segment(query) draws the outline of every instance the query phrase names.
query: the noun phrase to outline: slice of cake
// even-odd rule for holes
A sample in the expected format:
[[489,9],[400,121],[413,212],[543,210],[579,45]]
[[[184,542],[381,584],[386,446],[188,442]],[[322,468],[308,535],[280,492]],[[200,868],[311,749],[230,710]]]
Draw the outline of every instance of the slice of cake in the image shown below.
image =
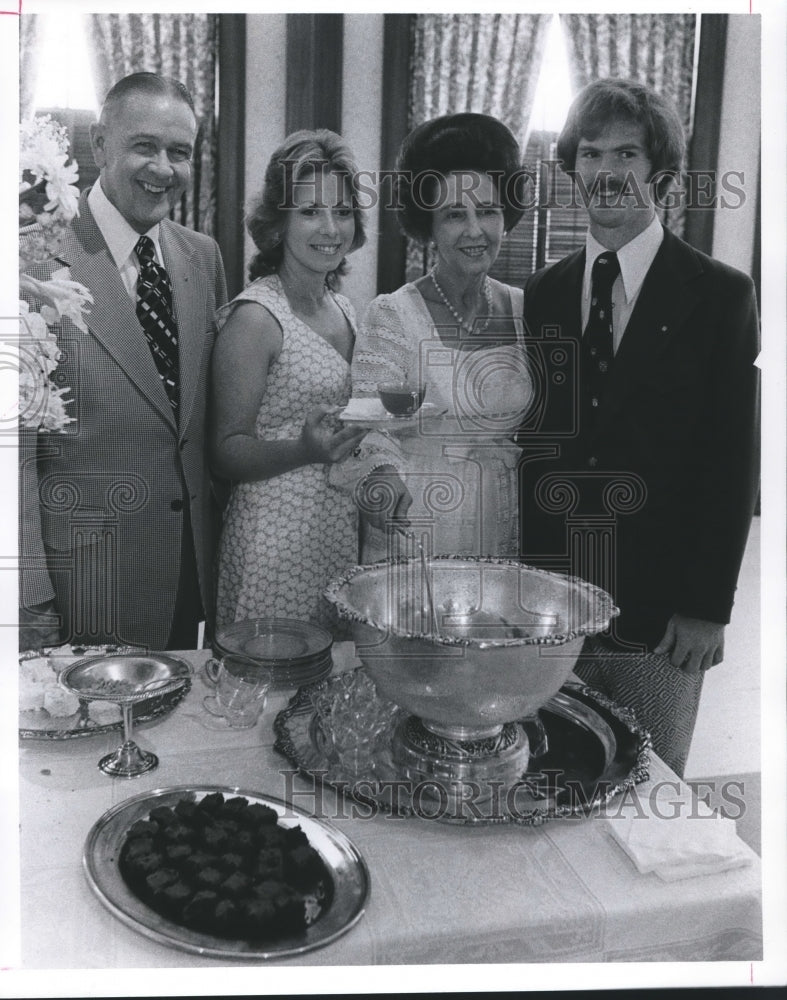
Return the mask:
[[79,700],[77,696],[55,684],[54,686],[46,688],[44,698],[43,706],[50,716],[59,718],[68,717],[75,714],[79,709]]

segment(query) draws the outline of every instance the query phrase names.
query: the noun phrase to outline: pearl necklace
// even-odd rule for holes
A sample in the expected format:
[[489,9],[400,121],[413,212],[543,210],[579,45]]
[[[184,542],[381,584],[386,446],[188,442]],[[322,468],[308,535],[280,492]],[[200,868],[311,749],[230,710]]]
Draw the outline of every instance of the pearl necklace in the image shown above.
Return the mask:
[[430,270],[430,276],[435,289],[443,303],[457,321],[459,325],[470,333],[483,333],[488,327],[492,313],[492,305],[491,284],[488,276],[485,277],[483,287],[483,293],[486,305],[486,317],[483,323],[479,328],[475,328],[467,323],[464,317],[458,313],[451,303],[438,282],[436,276],[436,266]]

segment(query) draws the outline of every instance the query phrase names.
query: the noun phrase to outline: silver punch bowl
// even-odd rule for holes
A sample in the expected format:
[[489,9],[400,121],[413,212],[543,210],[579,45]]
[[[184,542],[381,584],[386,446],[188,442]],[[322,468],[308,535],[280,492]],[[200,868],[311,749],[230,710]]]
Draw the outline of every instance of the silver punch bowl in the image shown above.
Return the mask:
[[530,567],[515,561],[495,558],[437,557],[428,560],[402,559],[354,567],[327,587],[326,597],[350,624],[359,657],[380,693],[412,715],[397,727],[392,751],[404,774],[416,778],[466,779],[475,777],[514,780],[525,772],[529,755],[527,735],[519,720],[534,717],[570,676],[585,637],[605,630],[619,612],[606,592],[580,579]]

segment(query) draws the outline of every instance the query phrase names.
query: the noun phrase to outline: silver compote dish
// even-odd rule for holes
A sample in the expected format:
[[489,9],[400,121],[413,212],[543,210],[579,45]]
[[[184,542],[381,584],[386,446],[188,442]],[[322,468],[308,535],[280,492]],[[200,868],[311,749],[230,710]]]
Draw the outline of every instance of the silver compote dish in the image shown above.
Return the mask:
[[133,727],[132,706],[153,697],[167,694],[183,686],[190,679],[191,669],[187,662],[177,657],[162,653],[149,654],[136,652],[111,654],[82,659],[65,667],[58,676],[59,684],[85,701],[110,701],[120,705],[123,717],[124,740],[116,750],[100,759],[98,766],[106,774],[118,777],[134,777],[158,767],[158,758],[154,753],[141,749],[132,737]]
[[544,736],[538,713],[569,679],[585,637],[604,631],[618,611],[608,594],[580,579],[536,569],[505,558],[438,557],[427,560],[401,559],[355,567],[329,585],[325,595],[343,619],[350,621],[357,653],[380,694],[404,710],[391,739],[392,760],[400,777],[419,783],[430,783],[440,801],[458,802],[471,787],[494,790],[517,783],[527,771],[531,739],[542,744]]

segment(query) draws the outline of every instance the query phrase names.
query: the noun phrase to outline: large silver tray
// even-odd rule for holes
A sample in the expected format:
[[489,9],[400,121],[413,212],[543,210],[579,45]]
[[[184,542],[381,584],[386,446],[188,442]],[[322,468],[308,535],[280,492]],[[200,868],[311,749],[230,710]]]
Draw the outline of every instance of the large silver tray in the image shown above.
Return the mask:
[[[23,740],[44,741],[60,741],[89,737],[123,730],[122,718],[109,722],[97,722],[90,716],[90,702],[81,698],[79,708],[74,715],[66,717],[52,717],[43,710],[19,711],[19,738]],[[191,688],[191,678],[185,677],[177,688],[158,695],[154,694],[132,706],[132,717],[135,726],[156,720],[171,713],[186,696]],[[47,656],[54,660],[62,659],[64,666],[88,655],[121,654],[137,652],[137,648],[113,645],[73,646],[71,653],[63,653],[62,647],[25,651],[19,655],[20,664],[25,660],[42,656]]]
[[[548,750],[530,761],[527,771],[511,790],[505,788],[481,808],[454,804],[448,809],[421,800],[418,787],[402,780],[391,754],[391,737],[404,712],[396,708],[376,747],[373,772],[363,776],[350,776],[330,752],[330,734],[313,709],[312,696],[322,688],[341,683],[336,674],[324,681],[301,688],[274,720],[275,749],[289,760],[303,776],[327,785],[377,811],[462,824],[516,823],[533,827],[549,820],[588,816],[628,788],[649,778],[651,736],[638,724],[630,710],[617,705],[598,691],[582,684],[567,684],[539,712],[547,736]],[[541,736],[528,719],[523,722],[534,747]]]
[[[353,843],[340,831],[283,800],[240,788],[223,786],[184,786],[164,788],[130,798],[107,811],[94,825],[87,837],[83,855],[83,866],[89,885],[100,900],[119,920],[155,942],[184,951],[217,958],[250,960],[279,958],[301,954],[328,944],[347,932],[363,915],[370,890],[370,877],[365,861]],[[328,869],[333,884],[326,903],[302,934],[273,941],[268,945],[236,939],[228,939],[197,932],[172,922],[152,910],[130,890],[119,871],[118,861],[126,833],[137,820],[144,818],[157,806],[173,805],[186,795],[197,801],[212,792],[220,792],[227,796],[244,796],[251,803],[263,804],[277,811],[281,825],[288,827],[300,826]]]

